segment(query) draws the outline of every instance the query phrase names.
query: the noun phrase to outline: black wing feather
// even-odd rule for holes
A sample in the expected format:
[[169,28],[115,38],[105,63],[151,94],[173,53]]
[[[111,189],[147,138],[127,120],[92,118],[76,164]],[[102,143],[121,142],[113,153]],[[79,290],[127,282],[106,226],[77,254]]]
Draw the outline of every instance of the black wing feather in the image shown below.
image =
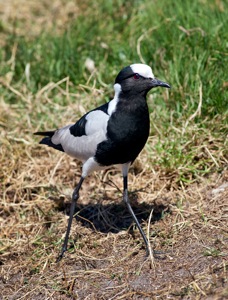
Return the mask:
[[34,135],[38,135],[52,137],[54,135],[55,131],[54,129],[54,131],[50,131],[40,132],[35,132]]
[[73,125],[69,128],[70,132],[73,136],[78,137],[85,135],[86,135],[85,131],[86,121],[87,123],[86,117],[88,113],[82,117]]
[[57,144],[57,145],[53,143],[52,144],[51,138],[54,134],[57,131],[48,131],[44,132],[38,132],[34,133],[34,135],[38,135],[45,136],[39,143],[40,144],[44,144],[57,150],[64,152],[64,150],[61,144]]

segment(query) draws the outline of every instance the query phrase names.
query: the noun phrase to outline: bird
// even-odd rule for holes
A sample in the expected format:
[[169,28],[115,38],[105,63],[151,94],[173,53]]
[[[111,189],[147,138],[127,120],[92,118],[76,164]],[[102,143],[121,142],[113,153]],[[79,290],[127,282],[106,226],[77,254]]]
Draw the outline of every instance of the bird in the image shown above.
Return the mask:
[[128,195],[128,173],[130,166],[135,160],[143,148],[148,138],[150,129],[150,120],[148,107],[146,98],[149,91],[156,87],[172,88],[169,84],[158,79],[156,79],[150,66],[142,63],[134,63],[123,68],[118,74],[115,80],[114,87],[114,98],[108,102],[88,112],[80,118],[77,122],[52,131],[36,132],[33,134],[44,136],[39,143],[43,144],[65,153],[77,159],[82,162],[82,170],[80,179],[73,191],[69,217],[63,245],[57,261],[61,260],[67,250],[68,241],[78,198],[80,189],[86,177],[94,171],[104,170],[112,166],[117,165],[122,170],[123,186],[123,200],[127,207],[142,237],[146,247],[146,254],[149,255],[149,243],[131,206]]

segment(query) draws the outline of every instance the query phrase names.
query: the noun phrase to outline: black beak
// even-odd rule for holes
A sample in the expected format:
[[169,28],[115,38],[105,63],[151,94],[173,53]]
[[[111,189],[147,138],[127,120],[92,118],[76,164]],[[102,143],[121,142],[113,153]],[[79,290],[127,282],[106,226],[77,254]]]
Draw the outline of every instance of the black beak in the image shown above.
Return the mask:
[[153,78],[152,81],[153,87],[158,87],[158,86],[167,88],[171,88],[171,86],[169,84],[162,81],[156,78]]

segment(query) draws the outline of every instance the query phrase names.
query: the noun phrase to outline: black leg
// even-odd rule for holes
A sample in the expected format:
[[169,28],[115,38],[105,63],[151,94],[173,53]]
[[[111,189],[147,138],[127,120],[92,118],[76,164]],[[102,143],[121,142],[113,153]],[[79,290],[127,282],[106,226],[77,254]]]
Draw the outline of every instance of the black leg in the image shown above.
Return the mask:
[[73,193],[72,197],[72,201],[70,209],[70,214],[68,222],[68,224],[64,241],[61,252],[57,260],[58,263],[62,258],[63,258],[64,254],[67,250],[67,246],[70,232],[71,227],[74,214],[77,200],[78,200],[79,196],[79,191],[84,180],[84,176],[83,178],[82,176],[78,184],[74,190]]
[[126,204],[128,209],[136,224],[138,228],[145,243],[146,247],[146,254],[148,257],[149,253],[149,245],[146,237],[145,234],[142,229],[133,211],[129,201],[128,194],[128,177],[126,176],[123,177],[124,188],[123,195],[123,199]]

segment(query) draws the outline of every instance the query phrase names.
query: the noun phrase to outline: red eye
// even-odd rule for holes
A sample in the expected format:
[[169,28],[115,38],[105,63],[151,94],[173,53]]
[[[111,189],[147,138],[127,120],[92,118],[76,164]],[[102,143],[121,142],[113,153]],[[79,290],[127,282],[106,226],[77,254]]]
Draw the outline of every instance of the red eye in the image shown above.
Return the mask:
[[140,77],[141,76],[137,73],[135,73],[133,77],[135,78],[133,79],[139,79]]

